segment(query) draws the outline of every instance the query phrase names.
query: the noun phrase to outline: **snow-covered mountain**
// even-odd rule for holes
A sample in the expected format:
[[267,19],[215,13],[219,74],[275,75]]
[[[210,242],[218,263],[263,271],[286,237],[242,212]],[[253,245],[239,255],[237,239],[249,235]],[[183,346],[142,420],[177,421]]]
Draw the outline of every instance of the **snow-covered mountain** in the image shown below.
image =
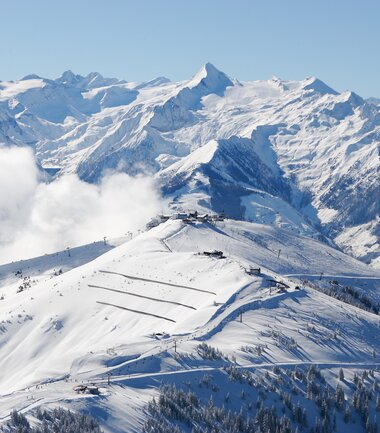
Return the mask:
[[379,98],[371,97],[369,98],[367,98],[367,102],[371,103],[378,106],[380,105],[380,100]]
[[380,107],[351,92],[338,93],[317,78],[310,78],[300,81],[281,80],[275,77],[270,80],[243,82],[231,78],[208,63],[190,80],[174,83],[163,77],[144,83],[133,83],[103,77],[96,72],[83,77],[68,71],[55,81],[31,75],[16,82],[0,82],[0,141],[6,144],[27,145],[33,147],[39,164],[44,167],[60,169],[58,174],[76,172],[85,181],[96,182],[106,170],[122,170],[132,174],[147,172],[155,175],[161,183],[163,192],[172,199],[172,208],[179,209],[224,210],[227,215],[262,223],[268,223],[319,239],[330,239],[350,254],[376,266],[380,264],[380,190],[379,179]]
[[[11,410],[19,410],[35,422],[36,409],[60,406],[93,413],[107,432],[141,432],[149,416],[146,405],[153,396],[157,396],[162,382],[193,390],[200,399],[212,398],[215,405],[253,417],[258,410],[257,399],[265,399],[264,406],[281,408],[282,397],[273,400],[269,392],[289,393],[308,410],[309,428],[322,416],[311,395],[304,390],[301,378],[296,384],[298,391],[292,394],[282,380],[274,387],[261,382],[288,370],[300,377],[317,364],[325,381],[320,391],[335,393],[335,385],[341,383],[348,406],[355,392],[351,383],[353,376],[378,365],[380,346],[379,338],[380,272],[321,242],[272,226],[226,219],[215,224],[170,220],[112,249],[100,243],[72,250],[70,258],[65,252],[22,262],[1,266],[0,337],[0,422],[7,422]],[[364,432],[362,416],[351,407],[350,422],[343,423],[344,410],[334,414],[340,432]],[[377,389],[373,383],[380,373],[376,372],[361,385],[372,390],[367,415],[372,423]],[[225,258],[213,258],[203,253],[214,249],[222,250]],[[296,423],[290,406],[281,412],[290,418],[295,432]],[[77,392],[91,383],[98,394]],[[344,368],[345,382],[339,382],[339,368]],[[190,432],[191,428],[182,423],[179,431]],[[245,380],[255,374],[254,386]],[[250,268],[261,269],[250,275]]]

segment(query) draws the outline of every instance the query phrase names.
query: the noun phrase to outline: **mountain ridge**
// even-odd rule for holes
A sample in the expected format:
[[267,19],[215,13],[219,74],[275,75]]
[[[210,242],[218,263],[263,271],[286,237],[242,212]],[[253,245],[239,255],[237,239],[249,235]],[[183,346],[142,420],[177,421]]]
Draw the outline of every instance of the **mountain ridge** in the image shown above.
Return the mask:
[[[380,198],[379,176],[380,108],[352,92],[338,93],[316,77],[295,81],[277,79],[241,82],[231,78],[207,62],[192,79],[174,83],[162,78],[144,83],[131,83],[121,80],[104,78],[98,73],[91,73],[84,77],[67,70],[58,80],[43,79],[33,75],[21,81],[0,83],[0,139],[4,145],[27,145],[33,147],[39,165],[60,168],[58,175],[76,172],[84,181],[97,182],[106,170],[123,170],[133,175],[143,172],[155,175],[175,207],[221,210],[224,199],[226,208],[237,210],[232,216],[259,222],[289,220],[289,214],[298,213],[308,228],[304,233],[318,232],[321,237],[329,237],[346,251],[368,262],[377,263],[380,256],[379,214]],[[187,162],[197,158],[197,152],[213,141],[219,143],[217,153],[206,163],[184,169]],[[257,192],[270,203],[265,211],[254,199]],[[250,192],[254,193],[249,201],[245,198]],[[181,165],[181,175],[175,168]]]

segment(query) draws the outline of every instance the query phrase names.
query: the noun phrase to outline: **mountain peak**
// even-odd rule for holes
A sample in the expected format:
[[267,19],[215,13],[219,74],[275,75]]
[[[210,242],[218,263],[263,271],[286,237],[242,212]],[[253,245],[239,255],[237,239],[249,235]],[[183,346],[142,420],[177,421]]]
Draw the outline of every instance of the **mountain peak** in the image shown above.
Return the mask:
[[35,79],[42,79],[41,77],[36,74],[29,74],[25,76],[20,79],[20,81],[25,81]]
[[231,86],[234,84],[227,75],[223,72],[217,69],[215,66],[208,62],[204,64],[196,74],[190,81],[188,85],[189,88],[192,88],[200,86],[205,87],[210,91],[218,94],[222,94],[227,86]]
[[308,77],[304,82],[303,89],[306,90],[310,90],[319,93],[323,95],[326,94],[330,94],[337,95],[338,93],[333,89],[326,84],[321,80],[315,77]]
[[56,80],[64,84],[70,85],[74,85],[85,78],[80,75],[78,75],[74,74],[71,70],[66,70],[68,71],[63,72],[63,74]]
[[199,72],[201,71],[205,71],[207,75],[208,74],[212,74],[223,73],[223,72],[216,68],[212,63],[208,62],[207,62],[201,67]]
[[112,85],[118,83],[125,83],[125,81],[119,80],[115,78],[106,78],[98,72],[91,72],[84,77],[78,74],[74,74],[71,70],[66,70],[56,81],[65,85],[76,87],[82,89],[91,89],[106,86]]
[[84,77],[80,84],[83,88],[89,89],[94,88],[101,87],[105,85],[112,84],[116,83],[118,81],[115,79],[105,79],[101,73],[97,72],[91,72],[85,77]]

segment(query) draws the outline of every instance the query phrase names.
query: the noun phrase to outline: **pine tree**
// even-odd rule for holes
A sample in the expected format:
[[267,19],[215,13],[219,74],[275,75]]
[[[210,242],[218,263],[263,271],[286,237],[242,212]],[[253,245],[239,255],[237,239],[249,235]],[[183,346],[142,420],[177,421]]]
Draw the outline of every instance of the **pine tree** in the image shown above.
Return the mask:
[[335,396],[336,403],[336,407],[340,410],[342,409],[344,403],[345,397],[343,389],[341,388],[339,384],[337,384]]
[[366,430],[366,433],[372,433],[371,430],[372,430],[371,425],[369,418],[370,417],[367,417],[365,426]]
[[348,404],[347,404],[344,415],[344,422],[347,423],[350,421],[351,417],[350,408]]
[[306,408],[304,408],[302,412],[302,423],[303,427],[307,427],[308,423],[307,416]]
[[319,417],[316,417],[315,428],[315,433],[322,433],[321,430],[321,423]]
[[339,373],[339,379],[340,381],[344,381],[344,373],[342,368],[340,368]]

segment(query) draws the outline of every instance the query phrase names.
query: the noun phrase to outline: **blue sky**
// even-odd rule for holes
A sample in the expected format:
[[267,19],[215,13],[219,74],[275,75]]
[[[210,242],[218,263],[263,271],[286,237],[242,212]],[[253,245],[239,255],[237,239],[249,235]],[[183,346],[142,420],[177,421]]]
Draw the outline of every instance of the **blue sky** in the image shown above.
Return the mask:
[[380,0],[372,0],[192,0],[0,0],[0,80],[16,79],[33,72],[53,79],[69,68],[80,75],[95,71],[131,81],[140,81],[163,75],[175,80],[190,78],[203,63],[209,61],[229,75],[243,80],[268,79],[275,75],[285,79],[301,79],[307,76],[317,76],[339,91],[351,89],[363,96],[380,96]]

